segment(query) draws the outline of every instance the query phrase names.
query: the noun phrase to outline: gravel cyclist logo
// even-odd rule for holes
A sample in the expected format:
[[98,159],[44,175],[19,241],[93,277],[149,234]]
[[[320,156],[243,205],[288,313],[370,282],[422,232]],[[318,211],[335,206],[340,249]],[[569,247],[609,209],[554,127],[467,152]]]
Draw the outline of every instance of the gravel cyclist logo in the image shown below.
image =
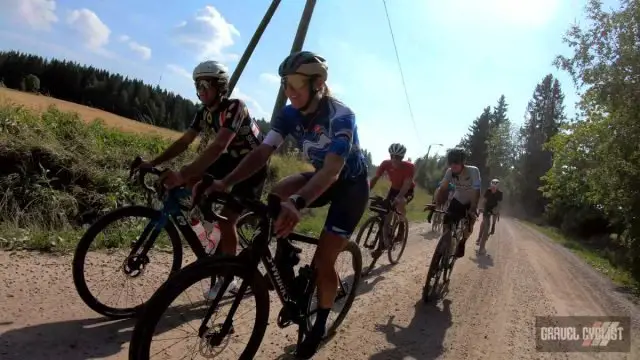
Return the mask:
[[570,317],[536,317],[536,350],[542,352],[630,352],[630,317],[602,317],[580,316],[572,316]]

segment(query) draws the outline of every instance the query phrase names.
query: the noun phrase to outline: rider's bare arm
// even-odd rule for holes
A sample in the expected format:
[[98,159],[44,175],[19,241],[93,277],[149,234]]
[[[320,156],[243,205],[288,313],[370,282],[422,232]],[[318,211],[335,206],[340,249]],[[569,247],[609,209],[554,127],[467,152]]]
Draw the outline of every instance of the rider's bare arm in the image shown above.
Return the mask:
[[377,183],[378,180],[384,175],[387,170],[388,165],[388,161],[386,160],[380,164],[376,170],[376,173],[374,177],[370,180],[370,189],[373,189]]
[[[445,203],[447,198],[448,198],[449,184],[452,179],[452,173],[450,167],[446,172],[441,182],[440,186],[436,192],[436,204],[437,206],[441,206]],[[444,196],[444,194],[447,194],[447,197]]]
[[304,199],[307,204],[311,204],[315,199],[325,192],[327,188],[337,180],[345,163],[345,159],[341,156],[333,153],[328,153],[325,158],[323,166],[320,170],[316,172],[313,176],[297,193],[299,195]]
[[188,129],[181,137],[172,144],[161,154],[150,162],[151,166],[156,166],[161,164],[174,158],[184,152],[195,139],[199,132],[193,129]]
[[181,169],[181,175],[186,179],[200,177],[205,172],[208,167],[214,163],[225,150],[234,138],[236,133],[229,129],[225,128],[221,128],[216,135],[215,140],[192,162]]

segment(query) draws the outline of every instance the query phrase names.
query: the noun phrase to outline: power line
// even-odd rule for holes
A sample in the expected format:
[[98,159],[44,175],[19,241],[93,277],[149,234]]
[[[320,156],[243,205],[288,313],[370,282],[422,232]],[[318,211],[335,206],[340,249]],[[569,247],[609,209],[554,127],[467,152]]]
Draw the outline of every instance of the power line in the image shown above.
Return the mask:
[[395,53],[400,73],[405,95],[412,123],[416,132],[416,136],[420,142],[424,144],[420,136],[420,132],[417,127],[409,97],[407,88],[402,68],[398,51],[390,19],[389,14],[386,3],[386,0],[382,0],[385,10],[385,12],[388,23],[389,28],[393,43]]

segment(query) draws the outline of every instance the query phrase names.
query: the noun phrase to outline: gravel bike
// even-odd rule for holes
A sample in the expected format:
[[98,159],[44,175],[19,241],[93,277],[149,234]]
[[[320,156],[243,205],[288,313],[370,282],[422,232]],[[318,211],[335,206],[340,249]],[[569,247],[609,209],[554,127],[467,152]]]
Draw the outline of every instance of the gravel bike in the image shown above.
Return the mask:
[[[451,225],[451,230],[444,232],[437,243],[428,271],[427,276],[423,290],[423,301],[426,303],[432,300],[436,300],[444,295],[449,282],[451,273],[456,260],[455,252],[459,243],[463,238],[464,229],[469,227],[469,221],[466,215],[463,219],[455,222]],[[427,205],[427,209],[446,216],[446,211],[436,209],[434,205]]]
[[[138,157],[131,164],[129,178],[133,180],[137,171],[137,181],[150,196],[155,194],[163,203],[161,209],[157,210],[151,207],[151,197],[147,199],[148,206],[134,205],[118,208],[104,215],[88,228],[77,245],[72,264],[72,271],[75,287],[82,300],[93,310],[100,314],[113,319],[131,318],[136,316],[145,303],[141,296],[136,299],[137,305],[120,307],[118,303],[123,294],[119,293],[115,305],[106,305],[115,295],[103,301],[97,298],[102,294],[102,288],[91,290],[86,282],[85,265],[97,262],[86,259],[92,245],[102,245],[110,253],[127,241],[131,241],[131,247],[121,264],[113,274],[106,274],[101,265],[102,277],[111,279],[117,274],[122,274],[123,284],[128,280],[135,282],[133,291],[143,291],[141,278],[152,264],[149,253],[155,246],[158,251],[157,257],[154,251],[154,262],[168,257],[161,252],[173,251],[172,258],[167,260],[169,264],[161,264],[157,270],[167,270],[168,274],[160,280],[153,290],[182,267],[183,251],[180,233],[197,258],[201,258],[209,256],[192,228],[187,214],[191,209],[190,201],[191,191],[183,187],[175,188],[165,192],[161,186],[154,187],[145,183],[145,176],[149,173],[159,176],[165,171],[156,168],[136,170],[142,162],[142,158]],[[243,248],[248,246],[248,238],[241,229],[255,220],[249,211],[241,216],[238,222],[239,244]],[[203,218],[208,221],[213,221],[215,217],[212,208],[213,202],[206,198],[199,206]],[[112,235],[114,239],[109,239],[109,235],[102,232],[110,226],[121,221],[125,222]],[[137,219],[141,223],[135,223],[128,218]],[[124,300],[133,296],[127,293]],[[216,201],[220,206],[224,201]]]
[[[356,243],[369,250],[373,250],[371,263],[363,272],[364,276],[370,273],[379,258],[386,249],[390,264],[397,264],[403,254],[407,244],[408,236],[408,223],[406,219],[401,222],[399,212],[393,207],[391,201],[378,196],[370,197],[371,203],[369,208],[374,214],[364,222],[359,231],[356,239]],[[395,249],[399,250],[396,256],[393,254]],[[403,231],[400,235],[400,226],[403,225]],[[363,241],[363,236],[366,231],[366,236]]]
[[483,214],[483,218],[481,224],[479,237],[476,243],[479,247],[478,254],[482,255],[486,254],[486,250],[485,246],[488,239],[491,234],[490,231],[492,216],[497,216],[490,211],[484,212],[484,209],[479,209],[479,212]]
[[[221,289],[211,303],[206,305],[206,312],[203,319],[187,327],[197,332],[196,345],[191,347],[205,357],[213,357],[230,347],[229,342],[239,336],[241,323],[234,323],[234,315],[242,315],[238,308],[243,300],[251,300],[244,296],[250,287],[255,305],[255,315],[246,329],[250,336],[246,345],[234,352],[234,357],[243,360],[253,359],[259,348],[268,325],[270,302],[268,292],[269,283],[273,286],[283,306],[277,318],[277,326],[284,328],[294,324],[298,325],[298,346],[311,329],[315,310],[312,305],[316,286],[314,269],[311,265],[300,266],[298,275],[294,277],[293,266],[298,264],[288,256],[280,257],[286,261],[278,260],[278,251],[288,246],[293,247],[291,241],[318,246],[318,239],[293,232],[285,239],[277,239],[278,245],[275,260],[269,250],[269,244],[273,237],[273,224],[280,210],[280,199],[272,194],[267,199],[267,204],[258,201],[221,193],[212,196],[237,201],[259,218],[258,229],[251,246],[243,250],[236,256],[218,256],[200,259],[177,272],[155,292],[144,309],[133,331],[128,359],[137,360],[149,360],[154,332],[165,333],[165,328],[158,325],[159,321],[172,317],[165,314],[174,300],[196,283],[207,280],[213,276],[223,279]],[[359,246],[350,240],[343,251],[350,255],[353,265],[352,286],[339,277],[337,296],[334,305],[344,304],[335,321],[328,327],[323,344],[331,339],[351,308],[361,276],[362,261]],[[240,284],[231,304],[228,315],[215,324],[209,324],[212,316],[221,314],[221,306],[227,305],[222,301],[228,285],[240,278]],[[266,278],[257,269],[261,262],[266,269]],[[177,349],[175,357],[185,357],[184,351]],[[180,318],[196,318],[181,315]]]

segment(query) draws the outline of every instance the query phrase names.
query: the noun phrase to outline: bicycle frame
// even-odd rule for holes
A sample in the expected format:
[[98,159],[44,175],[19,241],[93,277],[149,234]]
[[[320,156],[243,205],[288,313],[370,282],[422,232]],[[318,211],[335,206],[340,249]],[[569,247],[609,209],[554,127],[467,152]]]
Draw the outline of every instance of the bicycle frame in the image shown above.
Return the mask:
[[[300,307],[291,295],[292,283],[285,283],[279,271],[268,247],[273,238],[273,224],[279,211],[280,198],[270,200],[266,205],[256,200],[239,198],[229,194],[218,194],[223,198],[233,198],[260,218],[257,234],[250,247],[243,249],[234,260],[247,265],[243,267],[249,271],[256,271],[260,262],[264,264],[270,281],[274,284],[275,290],[281,303],[286,309],[293,310],[296,315],[293,322],[301,326],[304,319]],[[232,319],[249,285],[248,281],[243,281],[238,290],[228,315],[222,326],[222,333],[228,333],[231,327]],[[216,296],[208,310],[200,327],[199,332],[200,336],[206,332],[208,322],[220,301],[232,279],[226,276],[221,289]],[[319,239],[297,233],[290,233],[286,239],[318,246]],[[338,283],[342,288],[342,281]],[[315,287],[315,282],[310,283]],[[315,262],[315,256],[311,263]],[[217,218],[219,215],[214,214]]]
[[167,224],[167,221],[171,221],[178,229],[198,259],[207,256],[206,252],[200,241],[187,220],[183,212],[188,209],[180,204],[180,201],[186,198],[190,195],[190,191],[185,188],[174,188],[169,191],[163,203],[163,207],[160,211],[161,215],[148,223],[136,243],[132,248],[130,254],[133,255],[137,253],[141,245],[145,244],[141,253],[146,254],[153,246],[158,236]]

